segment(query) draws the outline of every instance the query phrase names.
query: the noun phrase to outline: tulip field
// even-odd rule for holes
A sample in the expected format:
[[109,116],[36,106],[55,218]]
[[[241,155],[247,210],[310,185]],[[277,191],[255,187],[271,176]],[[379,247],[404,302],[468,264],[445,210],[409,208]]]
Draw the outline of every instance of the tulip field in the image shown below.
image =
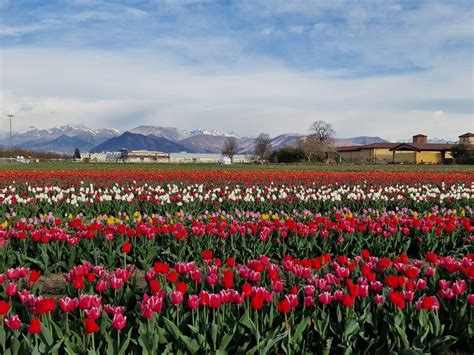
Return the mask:
[[474,171],[307,171],[169,170],[120,170],[34,171],[0,170],[0,354],[377,354],[474,353]]

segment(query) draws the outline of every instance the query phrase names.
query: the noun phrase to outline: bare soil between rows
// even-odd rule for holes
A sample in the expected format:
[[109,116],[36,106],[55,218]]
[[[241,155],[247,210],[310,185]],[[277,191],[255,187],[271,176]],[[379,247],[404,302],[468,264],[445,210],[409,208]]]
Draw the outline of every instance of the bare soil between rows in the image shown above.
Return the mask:
[[[51,274],[47,276],[42,276],[36,283],[36,287],[39,287],[41,291],[41,295],[48,296],[63,296],[67,295],[64,292],[67,286],[67,283],[64,276],[66,274]],[[145,289],[147,285],[145,277],[145,272],[141,270],[137,270],[132,277],[136,277],[136,288],[141,289]]]

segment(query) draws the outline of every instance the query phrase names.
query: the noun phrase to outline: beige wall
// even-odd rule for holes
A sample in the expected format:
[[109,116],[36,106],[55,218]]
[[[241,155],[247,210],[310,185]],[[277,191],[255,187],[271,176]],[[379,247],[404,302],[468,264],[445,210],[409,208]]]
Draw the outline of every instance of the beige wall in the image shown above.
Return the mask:
[[373,158],[374,162],[383,163],[387,163],[392,162],[392,151],[391,151],[388,149],[374,149],[373,152],[374,156]]
[[[417,155],[417,163],[438,164],[442,163],[443,161],[442,157],[443,157],[442,153],[433,151],[434,152],[425,151],[423,152],[418,152]],[[452,158],[452,154],[449,151],[445,153],[445,159],[447,159]]]
[[397,163],[415,163],[415,155],[413,151],[396,151],[395,154],[395,158],[394,162]]
[[353,163],[366,163],[371,161],[370,150],[368,149],[363,149],[361,150],[345,152],[339,152],[340,155],[345,161]]
[[[346,161],[352,163],[391,163],[393,160],[393,152],[388,149],[362,149],[357,151],[343,152],[339,152],[340,156]],[[429,151],[416,152],[412,151],[396,151],[395,156],[395,163],[411,163],[438,164],[442,163],[442,153],[434,151],[433,152]],[[445,152],[445,158],[452,158],[451,152]]]
[[474,144],[474,137],[463,137],[459,139],[459,144]]
[[361,150],[346,152],[339,152],[341,157],[348,162],[357,163],[387,163],[392,162],[392,152],[388,149],[361,149]]

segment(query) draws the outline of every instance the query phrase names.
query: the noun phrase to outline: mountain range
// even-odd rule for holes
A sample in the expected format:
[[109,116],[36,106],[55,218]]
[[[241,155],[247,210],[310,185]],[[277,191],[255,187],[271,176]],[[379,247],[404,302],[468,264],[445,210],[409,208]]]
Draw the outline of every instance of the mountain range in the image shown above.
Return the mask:
[[[131,150],[150,150],[166,152],[213,153],[220,153],[226,139],[231,136],[238,141],[238,152],[242,154],[249,154],[253,152],[254,138],[240,137],[235,133],[202,128],[191,131],[180,130],[174,127],[146,126],[139,126],[127,131],[107,128],[97,129],[91,129],[83,125],[67,125],[48,129],[40,129],[32,127],[28,130],[21,132],[13,132],[12,137],[13,145],[24,149],[72,154],[77,147],[82,152],[89,152],[116,151],[123,148]],[[287,146],[295,146],[298,140],[303,135],[296,133],[285,133],[271,138],[272,149],[277,149]],[[343,138],[336,139],[336,144],[340,146],[347,145],[356,145],[380,142],[386,142],[381,137],[363,137]],[[0,146],[9,147],[9,135],[5,132],[0,132]]]

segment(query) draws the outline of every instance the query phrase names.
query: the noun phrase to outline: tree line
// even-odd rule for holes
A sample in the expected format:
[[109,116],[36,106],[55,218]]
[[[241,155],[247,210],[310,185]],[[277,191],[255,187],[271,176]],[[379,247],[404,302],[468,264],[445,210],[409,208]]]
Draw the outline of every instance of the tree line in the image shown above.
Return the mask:
[[[335,150],[335,131],[330,123],[323,121],[315,121],[309,126],[308,134],[299,138],[294,146],[274,150],[271,144],[271,139],[268,133],[262,133],[254,140],[253,147],[253,160],[257,162],[274,162],[289,163],[305,161],[310,162],[328,162],[333,158],[333,154]],[[222,154],[230,159],[232,163],[234,157],[239,151],[238,139],[229,136],[224,142],[222,150]]]

